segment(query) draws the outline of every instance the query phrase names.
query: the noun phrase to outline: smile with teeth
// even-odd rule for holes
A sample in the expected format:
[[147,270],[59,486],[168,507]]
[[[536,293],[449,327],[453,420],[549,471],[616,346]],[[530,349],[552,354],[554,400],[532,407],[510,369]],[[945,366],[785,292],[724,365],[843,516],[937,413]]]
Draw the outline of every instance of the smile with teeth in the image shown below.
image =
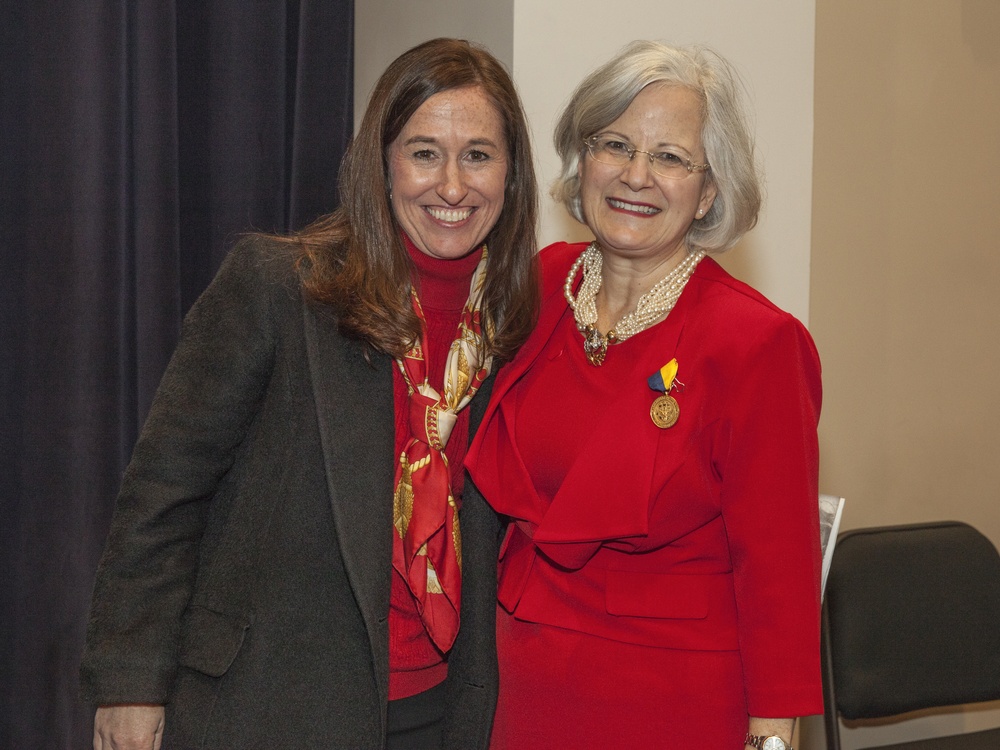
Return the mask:
[[473,211],[473,208],[469,207],[457,209],[444,209],[429,207],[424,208],[434,219],[449,223],[454,223],[463,221],[469,217]]
[[635,204],[621,200],[608,198],[607,201],[613,208],[649,215],[659,213],[660,209],[652,206]]

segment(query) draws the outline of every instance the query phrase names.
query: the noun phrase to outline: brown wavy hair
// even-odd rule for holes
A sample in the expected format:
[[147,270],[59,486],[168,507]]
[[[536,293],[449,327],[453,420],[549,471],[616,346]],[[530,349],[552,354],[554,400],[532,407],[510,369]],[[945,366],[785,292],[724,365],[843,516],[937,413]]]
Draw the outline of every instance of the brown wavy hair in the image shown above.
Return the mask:
[[308,295],[336,311],[341,330],[364,341],[369,348],[399,357],[419,339],[421,327],[411,305],[411,261],[401,239],[401,230],[393,215],[389,199],[387,150],[420,105],[437,93],[461,87],[478,86],[493,104],[503,123],[509,157],[504,206],[497,222],[486,237],[489,259],[481,309],[485,346],[498,360],[509,360],[534,326],[539,294],[535,255],[536,248],[537,192],[529,134],[521,104],[508,72],[488,51],[463,40],[437,38],[412,48],[393,61],[378,80],[357,133],[342,162],[339,178],[340,207],[289,238],[301,248],[299,266]]

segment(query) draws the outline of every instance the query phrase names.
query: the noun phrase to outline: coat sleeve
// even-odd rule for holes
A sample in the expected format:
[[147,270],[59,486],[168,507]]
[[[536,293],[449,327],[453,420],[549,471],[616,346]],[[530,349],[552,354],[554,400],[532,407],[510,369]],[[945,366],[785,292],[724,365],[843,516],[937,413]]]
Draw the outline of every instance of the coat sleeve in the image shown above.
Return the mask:
[[186,316],[178,346],[161,382],[121,485],[107,543],[97,574],[81,674],[82,698],[97,705],[116,703],[166,703],[175,676],[181,616],[190,599],[197,573],[199,547],[211,502],[255,416],[273,368],[276,344],[269,299],[280,285],[271,275],[277,267],[276,250],[251,241],[239,244],[228,256],[214,280]]
[[811,337],[792,316],[780,315],[753,346],[732,383],[715,466],[722,478],[722,509],[733,565],[740,647],[748,708],[750,716],[791,717],[823,712],[819,665],[820,571],[818,511],[818,449],[817,428],[821,397],[819,361]]

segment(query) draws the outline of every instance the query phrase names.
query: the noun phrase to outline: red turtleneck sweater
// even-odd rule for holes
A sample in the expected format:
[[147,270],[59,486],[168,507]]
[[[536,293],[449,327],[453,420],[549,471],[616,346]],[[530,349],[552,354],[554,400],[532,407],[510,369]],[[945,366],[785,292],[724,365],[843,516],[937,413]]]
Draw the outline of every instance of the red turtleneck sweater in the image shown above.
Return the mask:
[[[461,313],[468,298],[472,276],[481,258],[481,249],[457,260],[444,260],[424,254],[404,235],[404,240],[414,265],[414,281],[426,321],[426,355],[430,385],[440,393],[443,389],[443,376],[448,350],[456,336]],[[447,675],[446,657],[433,644],[418,613],[415,600],[401,575],[393,569],[389,621],[389,699],[394,700],[415,695],[439,684]],[[464,475],[463,462],[469,440],[469,417],[467,408],[461,411],[445,451],[451,469],[453,494],[460,507]],[[394,370],[395,454],[400,455],[409,437],[407,387],[397,366]]]

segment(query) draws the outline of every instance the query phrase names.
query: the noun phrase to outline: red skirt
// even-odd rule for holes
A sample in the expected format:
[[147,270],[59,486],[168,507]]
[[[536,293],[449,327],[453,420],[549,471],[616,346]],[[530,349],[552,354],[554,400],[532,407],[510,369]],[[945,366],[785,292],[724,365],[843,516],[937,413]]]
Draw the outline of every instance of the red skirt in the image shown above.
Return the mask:
[[500,669],[500,691],[490,750],[649,748],[695,745],[716,750],[740,750],[749,724],[738,651],[690,651],[654,648],[615,641],[559,627],[520,621],[498,606],[497,634]]

